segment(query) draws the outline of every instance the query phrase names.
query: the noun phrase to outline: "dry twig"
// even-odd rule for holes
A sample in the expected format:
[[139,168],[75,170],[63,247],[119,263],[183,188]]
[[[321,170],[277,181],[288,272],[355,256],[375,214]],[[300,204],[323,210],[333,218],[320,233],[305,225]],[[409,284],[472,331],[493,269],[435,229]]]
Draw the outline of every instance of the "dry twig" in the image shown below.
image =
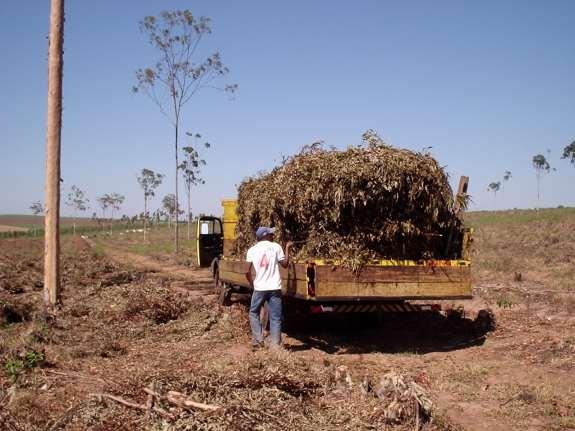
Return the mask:
[[[114,401],[127,407],[140,410],[147,411],[147,406],[135,403],[116,396],[104,393],[96,393],[94,394],[90,394],[91,396],[99,398],[105,398]],[[155,413],[157,413],[161,416],[166,418],[170,420],[175,420],[174,416],[167,412],[163,409],[154,405],[152,409]]]
[[170,403],[179,407],[186,408],[192,408],[209,411],[219,410],[221,407],[219,406],[202,403],[194,401],[190,399],[184,394],[179,392],[173,391],[168,392],[167,396],[162,395],[149,388],[145,388],[144,391],[151,396],[158,398],[160,400],[164,400]]

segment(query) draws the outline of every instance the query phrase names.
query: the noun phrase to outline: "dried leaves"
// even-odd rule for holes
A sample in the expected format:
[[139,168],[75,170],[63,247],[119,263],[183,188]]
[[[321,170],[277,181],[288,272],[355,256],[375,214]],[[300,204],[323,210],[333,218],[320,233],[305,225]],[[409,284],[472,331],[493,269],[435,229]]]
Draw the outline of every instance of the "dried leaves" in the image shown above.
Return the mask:
[[311,257],[337,260],[350,267],[357,268],[374,258],[443,258],[447,234],[451,229],[462,230],[462,224],[454,212],[452,193],[446,173],[430,155],[392,147],[384,143],[375,133],[369,131],[363,134],[364,146],[351,146],[345,151],[324,148],[318,143],[304,147],[299,154],[289,158],[269,173],[245,179],[239,187],[238,206],[239,223],[237,227],[236,256],[244,253],[254,240],[254,232],[259,225],[272,225],[278,228],[280,241],[295,240],[296,259],[302,260]]

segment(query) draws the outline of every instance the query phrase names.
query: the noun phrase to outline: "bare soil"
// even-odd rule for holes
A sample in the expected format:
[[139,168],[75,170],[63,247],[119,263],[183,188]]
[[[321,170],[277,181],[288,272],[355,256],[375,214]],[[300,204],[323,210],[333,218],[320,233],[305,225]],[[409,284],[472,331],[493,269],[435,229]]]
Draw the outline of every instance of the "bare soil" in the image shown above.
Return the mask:
[[[420,429],[508,430],[513,429],[554,430],[575,429],[575,299],[573,281],[575,250],[575,220],[570,218],[559,221],[538,221],[516,226],[480,225],[476,231],[475,273],[475,300],[462,303],[444,303],[445,308],[465,307],[465,313],[402,315],[315,315],[288,322],[284,335],[286,352],[251,351],[245,299],[238,296],[230,308],[216,305],[208,273],[121,250],[114,241],[92,247],[82,239],[67,238],[64,243],[62,307],[53,315],[42,312],[41,241],[30,239],[11,239],[0,242],[0,429],[29,430],[41,429],[93,430],[296,429],[415,429],[418,412]],[[216,411],[177,408],[165,400],[156,402],[172,418],[127,407],[100,394],[108,394],[145,406],[148,398],[143,389],[153,384],[157,392],[179,391],[195,401],[220,406]],[[488,308],[494,313],[497,327],[493,331],[474,322],[479,311]]]
[[2,225],[0,225],[0,232],[24,232],[28,230],[29,229],[14,226]]

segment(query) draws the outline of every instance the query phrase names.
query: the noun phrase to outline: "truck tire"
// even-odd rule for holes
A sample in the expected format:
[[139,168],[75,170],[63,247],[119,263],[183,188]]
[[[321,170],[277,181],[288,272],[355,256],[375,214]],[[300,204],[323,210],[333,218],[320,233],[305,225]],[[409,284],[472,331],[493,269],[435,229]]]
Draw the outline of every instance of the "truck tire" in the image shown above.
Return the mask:
[[219,305],[223,306],[227,306],[231,305],[231,300],[232,288],[228,284],[221,282],[220,281],[219,294],[217,294],[217,301]]
[[304,319],[309,315],[309,306],[301,301],[290,297],[284,297],[282,307],[282,326],[286,328],[293,329],[297,329],[298,323]]
[[210,271],[211,271],[214,282],[214,294],[218,297],[221,291],[221,283],[219,279],[219,262],[218,258],[214,258],[211,263],[210,266]]

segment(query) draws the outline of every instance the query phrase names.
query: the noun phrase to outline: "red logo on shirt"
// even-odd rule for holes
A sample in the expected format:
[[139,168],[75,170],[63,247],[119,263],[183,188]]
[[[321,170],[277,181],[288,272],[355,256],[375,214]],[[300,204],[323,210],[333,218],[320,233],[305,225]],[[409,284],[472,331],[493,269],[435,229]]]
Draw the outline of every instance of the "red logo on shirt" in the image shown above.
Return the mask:
[[268,258],[266,254],[264,254],[260,260],[259,265],[260,268],[267,268],[269,264],[269,262]]

